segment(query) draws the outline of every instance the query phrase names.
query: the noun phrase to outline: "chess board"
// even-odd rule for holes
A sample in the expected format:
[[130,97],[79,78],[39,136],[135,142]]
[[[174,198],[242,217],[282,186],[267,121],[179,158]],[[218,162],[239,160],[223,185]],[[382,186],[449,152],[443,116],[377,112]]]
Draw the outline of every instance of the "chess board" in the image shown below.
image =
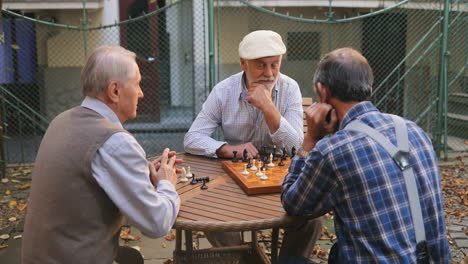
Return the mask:
[[261,180],[259,176],[256,176],[256,171],[248,169],[249,175],[243,175],[242,173],[244,170],[244,164],[241,159],[236,163],[232,162],[231,160],[227,161],[222,161],[222,167],[239,186],[243,189],[246,194],[280,193],[284,177],[287,175],[290,162],[290,157],[286,160],[282,162],[286,164],[283,166],[277,166],[280,160],[272,162],[276,165],[273,167],[267,167],[266,174],[268,178],[267,180]]

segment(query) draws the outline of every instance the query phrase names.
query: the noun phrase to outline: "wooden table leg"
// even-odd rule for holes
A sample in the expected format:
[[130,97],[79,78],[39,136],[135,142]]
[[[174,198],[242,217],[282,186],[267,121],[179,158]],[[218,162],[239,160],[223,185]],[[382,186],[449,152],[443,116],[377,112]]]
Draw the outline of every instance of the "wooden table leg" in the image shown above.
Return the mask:
[[187,262],[188,264],[192,264],[193,262],[193,247],[192,234],[192,230],[185,230],[185,236],[186,250]]
[[271,244],[271,260],[272,264],[276,264],[277,263],[278,253],[278,244],[279,228],[274,228],[272,229]]

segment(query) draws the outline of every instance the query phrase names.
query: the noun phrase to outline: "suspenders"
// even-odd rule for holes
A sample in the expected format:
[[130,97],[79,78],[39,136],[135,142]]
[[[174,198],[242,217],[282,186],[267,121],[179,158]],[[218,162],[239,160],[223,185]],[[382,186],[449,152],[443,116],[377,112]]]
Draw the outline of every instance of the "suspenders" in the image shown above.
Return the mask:
[[381,133],[365,124],[359,120],[355,120],[349,123],[344,129],[349,130],[357,131],[367,135],[373,139],[387,151],[401,170],[402,171],[408,195],[408,197],[415,233],[417,245],[416,247],[417,259],[417,263],[429,263],[429,257],[427,249],[427,243],[425,235],[425,231],[419,197],[415,177],[409,159],[409,152],[408,131],[404,119],[395,115],[391,115],[394,123],[396,132],[397,146],[394,145],[385,137]]

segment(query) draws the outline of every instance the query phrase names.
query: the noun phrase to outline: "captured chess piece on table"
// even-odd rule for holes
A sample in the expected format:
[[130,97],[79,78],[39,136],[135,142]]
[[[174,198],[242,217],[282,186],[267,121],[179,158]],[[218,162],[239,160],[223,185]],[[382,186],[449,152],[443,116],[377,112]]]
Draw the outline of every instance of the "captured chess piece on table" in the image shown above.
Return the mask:
[[196,178],[195,175],[196,174],[191,175],[193,176],[191,181],[190,184],[193,185],[197,184],[198,183]]
[[293,146],[291,150],[291,158],[294,158],[296,154],[296,148]]
[[191,174],[191,169],[189,165],[187,168],[186,178],[187,177],[188,178],[192,178],[193,176],[192,172]]
[[186,167],[182,167],[182,175],[180,179],[179,178],[180,182],[187,182],[188,180],[187,176],[187,172],[185,168]]
[[237,151],[233,151],[233,157],[232,162],[233,162],[237,163],[238,162],[237,155]]

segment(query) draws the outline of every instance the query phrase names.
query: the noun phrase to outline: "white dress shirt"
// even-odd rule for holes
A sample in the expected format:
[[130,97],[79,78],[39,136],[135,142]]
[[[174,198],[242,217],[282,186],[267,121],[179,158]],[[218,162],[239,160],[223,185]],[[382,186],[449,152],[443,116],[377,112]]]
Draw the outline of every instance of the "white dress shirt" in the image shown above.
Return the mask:
[[[216,150],[225,144],[237,145],[250,142],[261,152],[264,146],[269,153],[275,144],[278,150],[285,148],[289,153],[293,145],[297,150],[303,143],[303,121],[302,96],[297,82],[283,74],[279,74],[278,80],[272,92],[272,100],[281,115],[279,129],[271,134],[262,112],[247,101],[247,89],[244,82],[243,71],[222,81],[215,86],[205,102],[201,110],[184,139],[184,145],[185,151],[193,154],[211,157],[217,157]],[[223,130],[224,141],[215,140],[211,136],[219,125]]]
[[[133,136],[127,133],[119,132],[112,135],[98,150],[92,162],[92,174],[100,186],[128,220],[131,225],[137,228],[144,234],[150,237],[161,237],[168,233],[175,221],[180,207],[180,200],[174,186],[167,180],[160,180],[156,188],[152,184],[149,177],[149,169],[145,152]],[[113,111],[105,104],[99,100],[91,97],[86,97],[81,106],[88,108],[98,113],[110,121],[115,125],[122,128],[122,125]]]

